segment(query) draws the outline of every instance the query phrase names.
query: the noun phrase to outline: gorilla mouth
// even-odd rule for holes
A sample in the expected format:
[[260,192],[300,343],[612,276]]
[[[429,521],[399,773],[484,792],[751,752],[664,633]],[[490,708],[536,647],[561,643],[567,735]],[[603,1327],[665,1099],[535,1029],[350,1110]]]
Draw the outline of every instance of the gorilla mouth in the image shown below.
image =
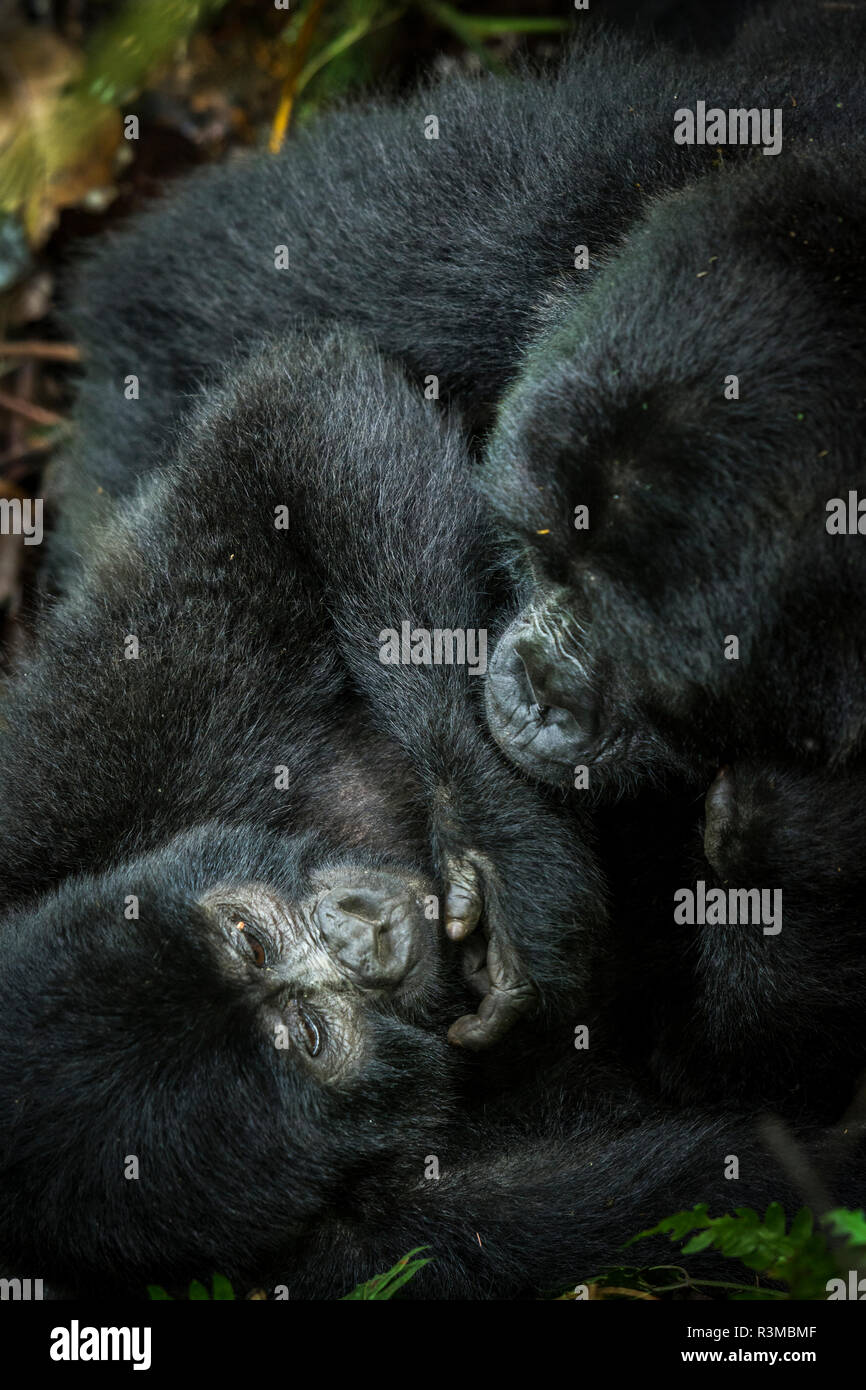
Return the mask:
[[624,731],[618,731],[591,745],[583,744],[560,727],[545,720],[545,712],[537,707],[518,707],[498,720],[488,704],[488,716],[492,733],[498,745],[516,766],[538,779],[555,785],[570,784],[576,768],[581,765],[605,769],[623,760],[627,754],[629,741]]
[[553,620],[548,605],[523,611],[500,638],[491,661],[485,690],[488,725],[499,746],[516,765],[535,777],[556,784],[570,782],[575,765],[582,763],[605,764],[622,755],[626,739],[622,730],[604,731],[604,708],[579,634],[565,630]]
[[497,668],[491,666],[491,676],[486,685],[486,707],[489,728],[498,745],[515,765],[539,779],[555,784],[570,782],[576,765],[582,764],[603,767],[621,760],[628,754],[629,738],[621,728],[587,739],[586,721],[580,721],[569,709],[527,701],[523,688],[524,681],[520,671]]

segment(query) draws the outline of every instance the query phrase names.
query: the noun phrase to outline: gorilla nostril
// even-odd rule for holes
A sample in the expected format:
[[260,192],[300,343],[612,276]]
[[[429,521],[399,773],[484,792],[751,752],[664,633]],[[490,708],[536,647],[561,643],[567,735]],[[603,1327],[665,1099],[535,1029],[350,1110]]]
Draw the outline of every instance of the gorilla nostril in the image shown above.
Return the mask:
[[523,654],[515,647],[515,654],[518,659],[522,682],[525,688],[525,703],[532,707],[537,707],[540,711],[546,707],[546,702],[537,694],[531,670]]
[[381,900],[371,894],[365,894],[354,891],[340,895],[336,899],[336,904],[339,909],[348,916],[355,918],[372,926],[377,929],[383,922],[383,906]]
[[517,653],[520,663],[525,690],[525,702],[537,723],[542,726],[548,723],[551,713],[561,708],[553,693],[547,687],[546,677],[542,674],[534,673],[523,654],[518,651]]
[[390,931],[390,922],[384,922],[374,926],[373,937],[373,949],[376,960],[383,966],[388,966],[394,956],[394,944],[392,935]]

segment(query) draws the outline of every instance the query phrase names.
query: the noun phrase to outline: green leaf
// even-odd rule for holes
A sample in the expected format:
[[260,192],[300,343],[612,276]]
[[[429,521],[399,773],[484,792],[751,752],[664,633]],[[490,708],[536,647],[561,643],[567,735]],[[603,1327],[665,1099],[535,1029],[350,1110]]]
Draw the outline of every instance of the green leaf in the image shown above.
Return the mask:
[[304,67],[298,76],[294,89],[295,99],[299,96],[317,74],[336,58],[367,36],[399,20],[404,15],[404,7],[399,7],[379,16],[370,15],[360,20],[323,47]]
[[188,39],[192,32],[221,9],[227,0],[128,0],[126,4],[100,27],[89,44],[81,88],[101,101],[115,105],[121,103],[139,88],[149,72],[177,45]]
[[790,1237],[794,1242],[799,1243],[806,1240],[812,1234],[814,1223],[813,1215],[809,1208],[801,1208],[796,1214],[791,1224]]
[[774,1202],[768,1206],[764,1223],[769,1234],[775,1237],[784,1237],[786,1226],[785,1213],[780,1204]]
[[499,37],[511,34],[541,34],[566,32],[571,26],[570,20],[548,17],[523,17],[517,16],[491,17],[480,15],[465,15],[461,13],[460,18],[462,24],[479,38]]
[[690,1211],[681,1212],[663,1219],[654,1227],[648,1229],[631,1238],[626,1244],[630,1245],[642,1239],[658,1234],[669,1234],[672,1240],[682,1239],[691,1231],[710,1224],[706,1204],[699,1204]]
[[419,7],[428,14],[433,21],[450,31],[464,44],[473,51],[487,68],[498,72],[503,66],[488,52],[472,23],[472,17],[464,15],[451,5],[439,0],[418,0]]
[[148,1298],[153,1301],[174,1301],[172,1298],[162,1286],[154,1285],[147,1285]]
[[847,1236],[853,1244],[866,1246],[866,1215],[862,1209],[854,1210],[839,1208],[828,1212],[824,1221],[835,1235]]
[[223,1276],[218,1274],[214,1274],[212,1280],[212,1296],[215,1301],[235,1301],[235,1296],[232,1286],[228,1279]]
[[716,1232],[712,1229],[708,1229],[700,1232],[684,1245],[682,1252],[685,1255],[699,1252],[707,1248],[713,1244],[716,1238]]
[[362,1300],[366,1301],[389,1299],[425,1265],[431,1262],[431,1258],[411,1259],[430,1247],[421,1246],[413,1249],[390,1270],[359,1285],[350,1293],[344,1296],[343,1301]]
[[210,1301],[209,1295],[205,1287],[200,1281],[195,1280],[190,1283],[188,1293],[188,1299],[191,1301]]
[[756,1287],[750,1289],[746,1288],[732,1292],[729,1296],[729,1301],[775,1301],[784,1300],[790,1296],[781,1291]]

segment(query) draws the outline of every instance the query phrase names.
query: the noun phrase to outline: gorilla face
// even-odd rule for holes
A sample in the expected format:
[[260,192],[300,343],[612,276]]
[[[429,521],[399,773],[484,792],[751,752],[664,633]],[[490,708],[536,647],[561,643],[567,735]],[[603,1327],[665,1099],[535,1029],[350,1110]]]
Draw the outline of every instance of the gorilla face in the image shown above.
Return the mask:
[[281,837],[242,827],[226,831],[206,826],[178,837],[163,849],[101,875],[73,878],[34,906],[7,918],[0,930],[0,1236],[5,1267],[37,1267],[59,1287],[100,1289],[112,1278],[127,1286],[185,1280],[197,1271],[260,1272],[332,1201],[357,1165],[387,1163],[413,1149],[449,1109],[452,1065],[444,1034],[456,997],[440,954],[437,923],[426,918],[423,902],[431,887],[417,866],[329,859],[316,836]]
[[[700,781],[722,762],[759,758],[847,758],[862,685],[859,634],[847,615],[859,613],[864,551],[844,550],[827,531],[828,499],[843,497],[855,470],[862,406],[863,257],[854,233],[864,194],[844,162],[809,157],[771,170],[751,164],[657,201],[586,293],[567,290],[557,299],[502,403],[478,481],[509,536],[530,557],[531,601],[491,658],[487,707],[492,731],[511,758],[536,776],[562,782],[580,763],[621,785],[673,769]],[[692,269],[695,246],[722,247],[703,268]],[[833,277],[812,249],[832,245]]]
[[261,997],[256,1007],[266,1029],[288,1040],[294,1054],[320,1082],[334,1083],[357,1071],[369,1043],[366,1011],[374,1000],[389,1005],[400,1018],[424,1016],[424,1002],[436,990],[436,929],[424,915],[424,896],[431,888],[416,877],[357,865],[324,866],[311,875],[308,892],[293,902],[265,883],[223,883],[210,888],[196,901],[205,918],[203,925],[226,969]]

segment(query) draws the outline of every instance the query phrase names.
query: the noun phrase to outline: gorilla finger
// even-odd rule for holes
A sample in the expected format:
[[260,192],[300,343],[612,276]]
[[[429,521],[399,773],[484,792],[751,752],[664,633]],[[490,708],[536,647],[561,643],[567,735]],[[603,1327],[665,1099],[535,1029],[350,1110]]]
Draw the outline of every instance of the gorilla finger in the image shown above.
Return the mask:
[[482,1002],[476,1014],[461,1016],[449,1029],[448,1040],[451,1044],[470,1050],[482,1050],[496,1043],[511,1029],[518,1019],[531,1009],[535,1001],[535,990],[527,984],[508,991],[503,991],[494,986]]
[[534,988],[518,954],[508,939],[494,930],[488,940],[486,965],[490,976],[491,988],[507,994],[517,994],[527,990],[534,995]]
[[461,967],[464,980],[471,989],[482,997],[488,994],[491,986],[489,972],[487,966],[488,942],[481,931],[467,937],[461,948]]
[[450,939],[457,941],[463,940],[475,930],[482,914],[484,902],[481,878],[475,866],[467,859],[449,859],[446,864],[447,888],[445,910],[446,932]]

